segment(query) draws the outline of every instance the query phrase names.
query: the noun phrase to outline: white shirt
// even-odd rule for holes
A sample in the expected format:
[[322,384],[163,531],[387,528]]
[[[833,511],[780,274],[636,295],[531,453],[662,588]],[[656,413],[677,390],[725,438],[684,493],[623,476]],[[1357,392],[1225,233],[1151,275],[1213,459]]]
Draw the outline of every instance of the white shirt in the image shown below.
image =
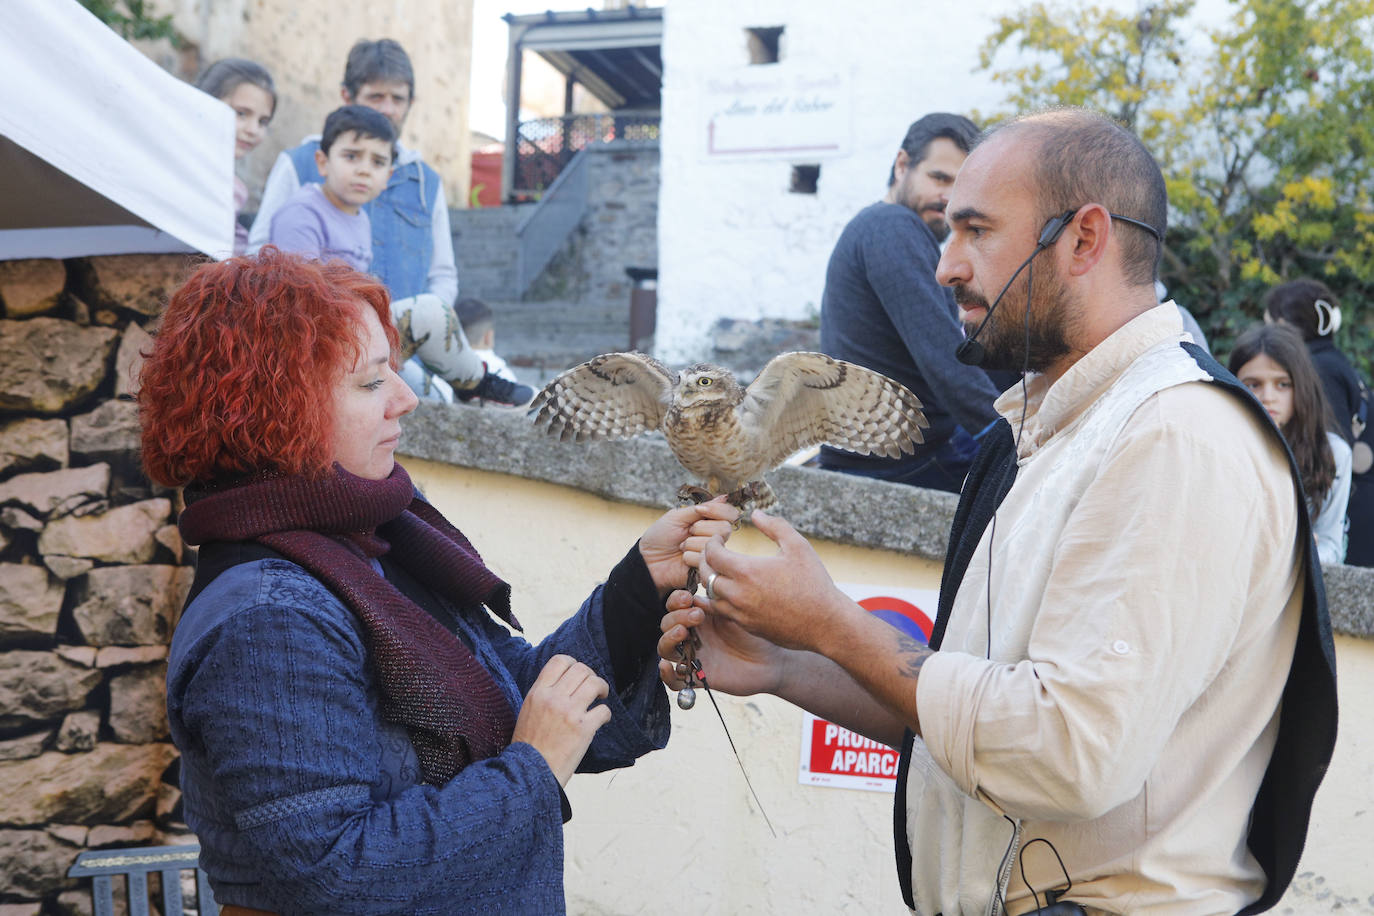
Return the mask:
[[1335,433],[1326,433],[1335,461],[1335,472],[1331,486],[1324,499],[1319,511],[1312,519],[1312,529],[1316,541],[1320,563],[1325,564],[1340,564],[1344,562],[1347,544],[1346,537],[1346,517],[1351,485],[1352,461],[1352,450],[1343,437]]

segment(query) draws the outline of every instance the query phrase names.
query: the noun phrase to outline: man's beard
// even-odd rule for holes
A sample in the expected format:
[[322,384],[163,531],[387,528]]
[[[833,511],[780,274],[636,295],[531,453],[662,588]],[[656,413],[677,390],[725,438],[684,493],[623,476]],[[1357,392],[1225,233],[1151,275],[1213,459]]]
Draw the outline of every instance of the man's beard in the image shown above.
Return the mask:
[[[1058,360],[1072,351],[1066,338],[1070,317],[1068,292],[1052,262],[1047,260],[1038,275],[1034,277],[1033,302],[1027,328],[1026,279],[1016,278],[977,339],[986,353],[980,365],[983,369],[1044,372]],[[955,301],[961,305],[989,308],[988,300],[970,287],[958,283],[954,288]],[[979,322],[965,323],[965,333],[972,336]],[[1029,265],[1026,273],[1036,273]]]
[[[937,243],[943,243],[950,233],[950,227],[944,216],[944,208],[930,208],[918,214],[934,234]],[[939,218],[933,220],[927,214],[933,215],[938,212]]]
[[943,242],[950,233],[950,228],[945,218],[945,205],[936,199],[933,203],[921,198],[912,187],[905,186],[899,189],[898,203],[913,211],[930,229],[938,242]]

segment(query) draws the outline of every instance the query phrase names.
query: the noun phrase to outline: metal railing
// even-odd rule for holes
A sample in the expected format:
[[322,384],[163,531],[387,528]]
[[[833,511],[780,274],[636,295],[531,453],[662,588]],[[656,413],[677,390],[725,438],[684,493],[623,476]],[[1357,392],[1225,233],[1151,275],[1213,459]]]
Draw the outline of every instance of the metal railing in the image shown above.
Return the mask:
[[589,186],[589,154],[585,149],[576,153],[540,198],[516,226],[518,250],[516,280],[518,296],[523,296],[581,222],[588,206]]
[[653,143],[659,141],[660,115],[658,110],[626,111],[598,114],[579,114],[521,122],[517,128],[512,194],[516,196],[543,196],[578,153],[589,146],[613,141]]

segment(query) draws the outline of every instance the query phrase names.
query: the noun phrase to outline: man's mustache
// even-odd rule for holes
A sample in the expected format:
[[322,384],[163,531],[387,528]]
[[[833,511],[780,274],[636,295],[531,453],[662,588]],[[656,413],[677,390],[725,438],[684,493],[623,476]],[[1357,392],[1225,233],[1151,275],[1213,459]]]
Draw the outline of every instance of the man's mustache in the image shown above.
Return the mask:
[[953,296],[958,305],[967,307],[971,306],[989,309],[988,300],[966,285],[956,284],[953,288]]

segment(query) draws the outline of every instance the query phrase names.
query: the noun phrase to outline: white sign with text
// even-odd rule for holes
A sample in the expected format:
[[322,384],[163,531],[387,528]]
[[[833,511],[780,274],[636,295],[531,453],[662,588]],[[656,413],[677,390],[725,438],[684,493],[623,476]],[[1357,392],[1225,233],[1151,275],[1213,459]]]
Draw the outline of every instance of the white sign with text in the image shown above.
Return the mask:
[[853,90],[850,75],[837,71],[817,71],[794,62],[745,67],[708,77],[702,102],[707,115],[705,149],[708,157],[780,158],[793,160],[816,159],[849,155],[852,138]]

